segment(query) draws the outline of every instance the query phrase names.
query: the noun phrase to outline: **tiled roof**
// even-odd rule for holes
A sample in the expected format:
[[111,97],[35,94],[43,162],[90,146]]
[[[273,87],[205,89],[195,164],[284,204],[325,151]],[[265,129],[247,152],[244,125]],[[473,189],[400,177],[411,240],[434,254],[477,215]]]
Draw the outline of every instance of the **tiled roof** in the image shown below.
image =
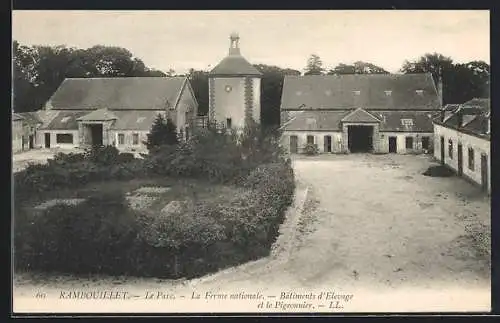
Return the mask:
[[484,110],[490,110],[490,99],[488,98],[474,98],[464,103],[463,106],[476,106],[481,108]]
[[263,74],[259,71],[244,58],[240,55],[230,55],[225,57],[222,61],[211,70],[209,74],[211,76],[238,75],[247,76],[260,76]]
[[157,110],[159,111],[113,111],[117,117],[117,119],[112,127],[113,129],[120,130],[139,130],[143,131],[150,130],[152,125],[158,114],[163,111]]
[[114,109],[143,110],[156,110],[165,109],[167,105],[174,106],[179,97],[185,81],[188,80],[184,77],[119,77],[115,78],[66,78],[53,95],[47,104],[53,109],[91,110],[103,108]]
[[368,112],[361,108],[358,108],[347,115],[340,121],[344,122],[365,123],[377,123],[381,121]]
[[12,121],[17,121],[24,120],[23,116],[19,115],[21,114],[16,113],[12,113]]
[[50,130],[77,130],[78,126],[77,119],[82,116],[89,113],[87,111],[59,111],[59,113],[52,119],[48,125],[43,127],[43,129]]
[[95,110],[85,115],[78,118],[77,120],[82,121],[101,121],[116,120],[117,116],[112,112],[105,108],[101,109]]
[[[438,124],[442,124],[447,127],[458,130],[460,125],[460,130],[476,135],[481,136],[490,135],[487,134],[488,128],[488,123],[490,119],[490,114],[489,107],[469,106],[464,104],[454,111],[452,113],[449,117],[445,118],[442,123],[438,118],[433,121]],[[459,126],[459,114],[462,114],[462,122]]]
[[27,122],[32,124],[43,123],[39,116],[37,111],[33,112],[27,112],[19,113],[24,119]]
[[380,124],[380,131],[391,132],[391,131],[398,132],[433,132],[433,127],[432,120],[433,116],[430,112],[416,111],[385,111],[381,112],[375,111],[371,111],[372,115],[378,116],[382,120]]
[[373,109],[390,110],[434,110],[440,107],[437,91],[430,73],[422,73],[420,74],[367,74],[333,75],[285,76],[282,94],[281,109],[349,109],[361,107],[367,110]]
[[303,111],[297,112],[292,114],[290,119],[286,125],[282,128],[286,131],[299,131],[303,130],[318,131],[341,131],[341,119],[345,116],[352,111],[315,111]]

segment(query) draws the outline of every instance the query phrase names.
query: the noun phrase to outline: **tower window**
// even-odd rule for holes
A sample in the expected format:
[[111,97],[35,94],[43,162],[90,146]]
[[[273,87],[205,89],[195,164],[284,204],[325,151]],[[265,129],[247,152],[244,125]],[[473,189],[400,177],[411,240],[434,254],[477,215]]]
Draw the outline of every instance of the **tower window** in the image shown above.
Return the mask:
[[232,120],[231,118],[227,118],[226,121],[226,127],[230,129],[231,127],[232,129]]
[[233,89],[232,88],[230,85],[226,85],[225,87],[225,91],[228,92],[229,92]]
[[359,96],[361,92],[360,90],[356,90],[352,92],[354,93],[352,94]]
[[423,90],[416,90],[416,94],[421,95],[423,95]]

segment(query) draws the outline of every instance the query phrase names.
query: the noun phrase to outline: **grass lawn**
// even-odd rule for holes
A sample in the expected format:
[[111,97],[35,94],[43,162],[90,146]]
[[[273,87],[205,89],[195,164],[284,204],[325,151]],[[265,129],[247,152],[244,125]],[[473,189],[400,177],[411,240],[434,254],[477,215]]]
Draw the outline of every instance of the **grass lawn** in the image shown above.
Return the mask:
[[[167,204],[171,201],[198,200],[209,200],[222,202],[234,196],[237,192],[243,189],[232,186],[226,186],[197,180],[162,178],[152,178],[154,179],[115,180],[110,181],[94,182],[77,189],[69,190],[57,190],[44,192],[36,196],[31,197],[28,201],[22,203],[23,208],[27,210],[47,201],[55,199],[84,199],[93,196],[106,193],[120,193],[132,195],[139,194],[154,197],[154,202],[148,207],[148,211],[160,211]],[[144,187],[155,187],[170,188],[167,192],[134,193],[135,190]]]

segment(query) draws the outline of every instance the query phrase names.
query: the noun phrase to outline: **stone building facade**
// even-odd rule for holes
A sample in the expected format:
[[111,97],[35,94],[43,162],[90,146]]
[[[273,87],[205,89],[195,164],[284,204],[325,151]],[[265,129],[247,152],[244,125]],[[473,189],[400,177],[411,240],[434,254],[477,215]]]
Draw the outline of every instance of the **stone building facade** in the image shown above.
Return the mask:
[[50,116],[39,129],[37,135],[42,146],[46,148],[58,147],[63,148],[85,148],[94,145],[112,145],[123,151],[142,152],[146,151],[145,141],[153,123],[159,114],[166,118],[170,118],[177,126],[178,132],[184,136],[188,136],[196,125],[198,109],[198,105],[189,81],[186,77],[128,77],[126,78],[102,78],[66,79],[47,103],[44,111],[50,112]]
[[217,65],[209,72],[209,122],[214,123],[222,127],[240,129],[244,127],[246,120],[252,119],[260,124],[260,116],[261,104],[260,100],[261,88],[261,80],[262,74],[241,55],[239,45],[239,37],[236,33],[230,34],[230,46],[228,55]]
[[430,74],[408,74],[404,75],[378,74],[356,74],[352,75],[332,75],[286,76],[284,81],[281,105],[281,128],[283,132],[282,141],[284,147],[291,153],[301,153],[308,144],[316,145],[320,153],[372,152],[377,153],[422,153],[431,152],[433,148],[433,130],[432,119],[439,111],[441,104],[441,98]]

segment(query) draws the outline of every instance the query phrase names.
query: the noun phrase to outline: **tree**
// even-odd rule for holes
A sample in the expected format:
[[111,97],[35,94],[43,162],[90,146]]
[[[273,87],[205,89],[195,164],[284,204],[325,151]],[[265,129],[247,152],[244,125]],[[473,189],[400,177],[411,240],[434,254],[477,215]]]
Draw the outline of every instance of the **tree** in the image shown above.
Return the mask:
[[413,61],[405,61],[401,70],[404,74],[413,73],[431,73],[435,82],[437,83],[439,78],[439,73],[445,73],[449,71],[453,68],[453,60],[449,57],[436,53],[426,53],[417,60]]
[[147,135],[147,140],[145,143],[147,148],[150,152],[164,145],[172,146],[177,145],[179,141],[178,138],[177,127],[170,118],[166,119],[159,113],[153,124],[150,131]]
[[490,79],[490,68],[488,64],[482,61],[474,61],[463,64],[454,64],[452,59],[441,54],[435,53],[431,54],[426,54],[413,62],[405,61],[401,70],[404,73],[431,73],[434,81],[437,85],[440,77],[443,85],[443,104],[458,104],[463,103],[475,97],[489,97]]
[[14,90],[14,111],[21,112],[38,110],[45,103],[56,90],[64,79],[70,77],[74,78],[95,77],[118,77],[141,76],[166,76],[163,72],[147,68],[141,60],[133,56],[131,52],[122,47],[97,45],[87,49],[69,48],[65,46],[24,46],[13,40],[13,66],[14,76],[13,80]]
[[209,95],[208,76],[209,72],[200,70],[195,70],[191,68],[188,73],[188,78],[190,81],[195,96],[199,106],[198,109],[198,113],[201,115],[207,115],[209,106]]
[[312,54],[307,61],[307,66],[306,66],[304,75],[322,75],[324,71],[323,65],[322,61],[318,55],[314,54]]
[[284,78],[285,75],[300,75],[300,71],[287,68],[282,68],[275,66],[260,64],[253,66],[262,73],[261,86],[261,123],[264,128],[276,128],[280,122],[280,114],[281,96]]
[[357,61],[350,65],[341,63],[339,64],[328,72],[328,75],[334,75],[355,74],[386,74],[390,73],[383,68],[375,65],[374,64],[361,61]]

